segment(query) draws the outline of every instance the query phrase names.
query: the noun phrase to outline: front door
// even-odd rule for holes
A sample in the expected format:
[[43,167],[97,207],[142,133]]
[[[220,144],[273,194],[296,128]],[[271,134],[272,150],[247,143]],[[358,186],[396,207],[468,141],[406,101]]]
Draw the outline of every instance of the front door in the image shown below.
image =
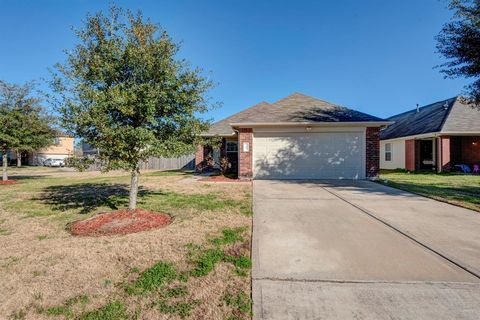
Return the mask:
[[431,170],[434,168],[433,153],[433,146],[434,140],[420,140],[420,169],[425,170]]

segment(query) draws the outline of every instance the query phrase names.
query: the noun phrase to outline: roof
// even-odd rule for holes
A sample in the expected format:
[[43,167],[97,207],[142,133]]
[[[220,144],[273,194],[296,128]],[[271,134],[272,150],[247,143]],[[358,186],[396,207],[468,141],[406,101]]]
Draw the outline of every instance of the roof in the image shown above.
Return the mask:
[[274,103],[261,102],[238,113],[213,124],[210,129],[207,135],[234,135],[231,123],[236,125],[243,124],[281,124],[310,123],[314,124],[319,123],[365,122],[385,122],[386,120],[344,107],[321,100],[299,93],[294,93]]
[[380,131],[380,140],[384,140],[430,133],[465,132],[480,132],[480,110],[472,105],[465,102],[461,96],[452,98],[436,102],[419,108],[419,110],[415,109],[387,118],[395,123]]

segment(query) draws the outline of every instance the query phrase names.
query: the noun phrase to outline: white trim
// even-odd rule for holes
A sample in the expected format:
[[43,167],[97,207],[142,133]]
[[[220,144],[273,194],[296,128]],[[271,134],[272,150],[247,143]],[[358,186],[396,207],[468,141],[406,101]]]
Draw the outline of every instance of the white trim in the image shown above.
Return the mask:
[[386,142],[398,140],[404,140],[419,139],[430,138],[434,138],[440,135],[440,132],[435,132],[433,133],[429,133],[416,135],[406,136],[388,139],[379,139],[383,142]]
[[405,139],[405,140],[416,139],[435,138],[439,136],[446,135],[467,136],[480,136],[480,132],[478,131],[463,131],[465,132],[457,131],[442,131],[438,132],[433,132],[422,134],[406,136],[399,137],[388,139],[381,139],[381,141],[386,141],[384,142],[391,141]]
[[480,136],[480,132],[478,131],[462,131],[464,132],[458,131],[447,131],[443,132],[444,131],[440,132],[440,135],[451,135],[468,136],[474,135],[476,136]]

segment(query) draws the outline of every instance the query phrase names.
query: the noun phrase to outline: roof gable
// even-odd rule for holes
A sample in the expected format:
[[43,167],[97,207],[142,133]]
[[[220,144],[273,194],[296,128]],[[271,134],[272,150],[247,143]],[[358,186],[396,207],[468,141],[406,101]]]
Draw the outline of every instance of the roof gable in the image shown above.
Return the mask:
[[464,102],[462,98],[457,98],[454,103],[442,127],[441,132],[480,132],[480,108],[471,104]]
[[210,128],[208,135],[230,135],[234,133],[230,125],[232,123],[247,123],[252,124],[275,123],[299,123],[344,122],[368,122],[385,121],[383,119],[337,105],[305,95],[298,93],[294,93],[276,102],[272,103],[262,102],[214,124]]

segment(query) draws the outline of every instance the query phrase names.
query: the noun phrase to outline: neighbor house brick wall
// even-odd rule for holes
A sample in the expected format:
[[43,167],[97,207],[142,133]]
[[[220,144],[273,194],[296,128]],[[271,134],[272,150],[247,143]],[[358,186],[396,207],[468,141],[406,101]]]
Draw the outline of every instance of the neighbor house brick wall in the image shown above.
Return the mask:
[[[461,162],[471,166],[475,164],[480,164],[480,136],[466,136],[461,138]],[[452,152],[453,155],[453,149]]]
[[[239,146],[238,144],[239,153],[238,174],[239,178],[252,178],[253,174],[252,163],[253,141],[253,128],[240,128],[239,131]],[[244,144],[248,144],[248,151],[244,151]]]
[[366,130],[366,177],[369,178],[377,177],[379,172],[380,164],[380,141],[379,132],[380,128],[376,127],[367,127]]
[[408,139],[410,140],[405,140],[405,169],[409,171],[415,171],[415,165],[416,163],[415,158],[416,144],[414,139]]
[[442,136],[438,138],[439,144],[440,149],[439,147],[440,160],[439,164],[441,169],[440,171],[450,171],[451,167],[450,156],[450,137],[448,136]]

